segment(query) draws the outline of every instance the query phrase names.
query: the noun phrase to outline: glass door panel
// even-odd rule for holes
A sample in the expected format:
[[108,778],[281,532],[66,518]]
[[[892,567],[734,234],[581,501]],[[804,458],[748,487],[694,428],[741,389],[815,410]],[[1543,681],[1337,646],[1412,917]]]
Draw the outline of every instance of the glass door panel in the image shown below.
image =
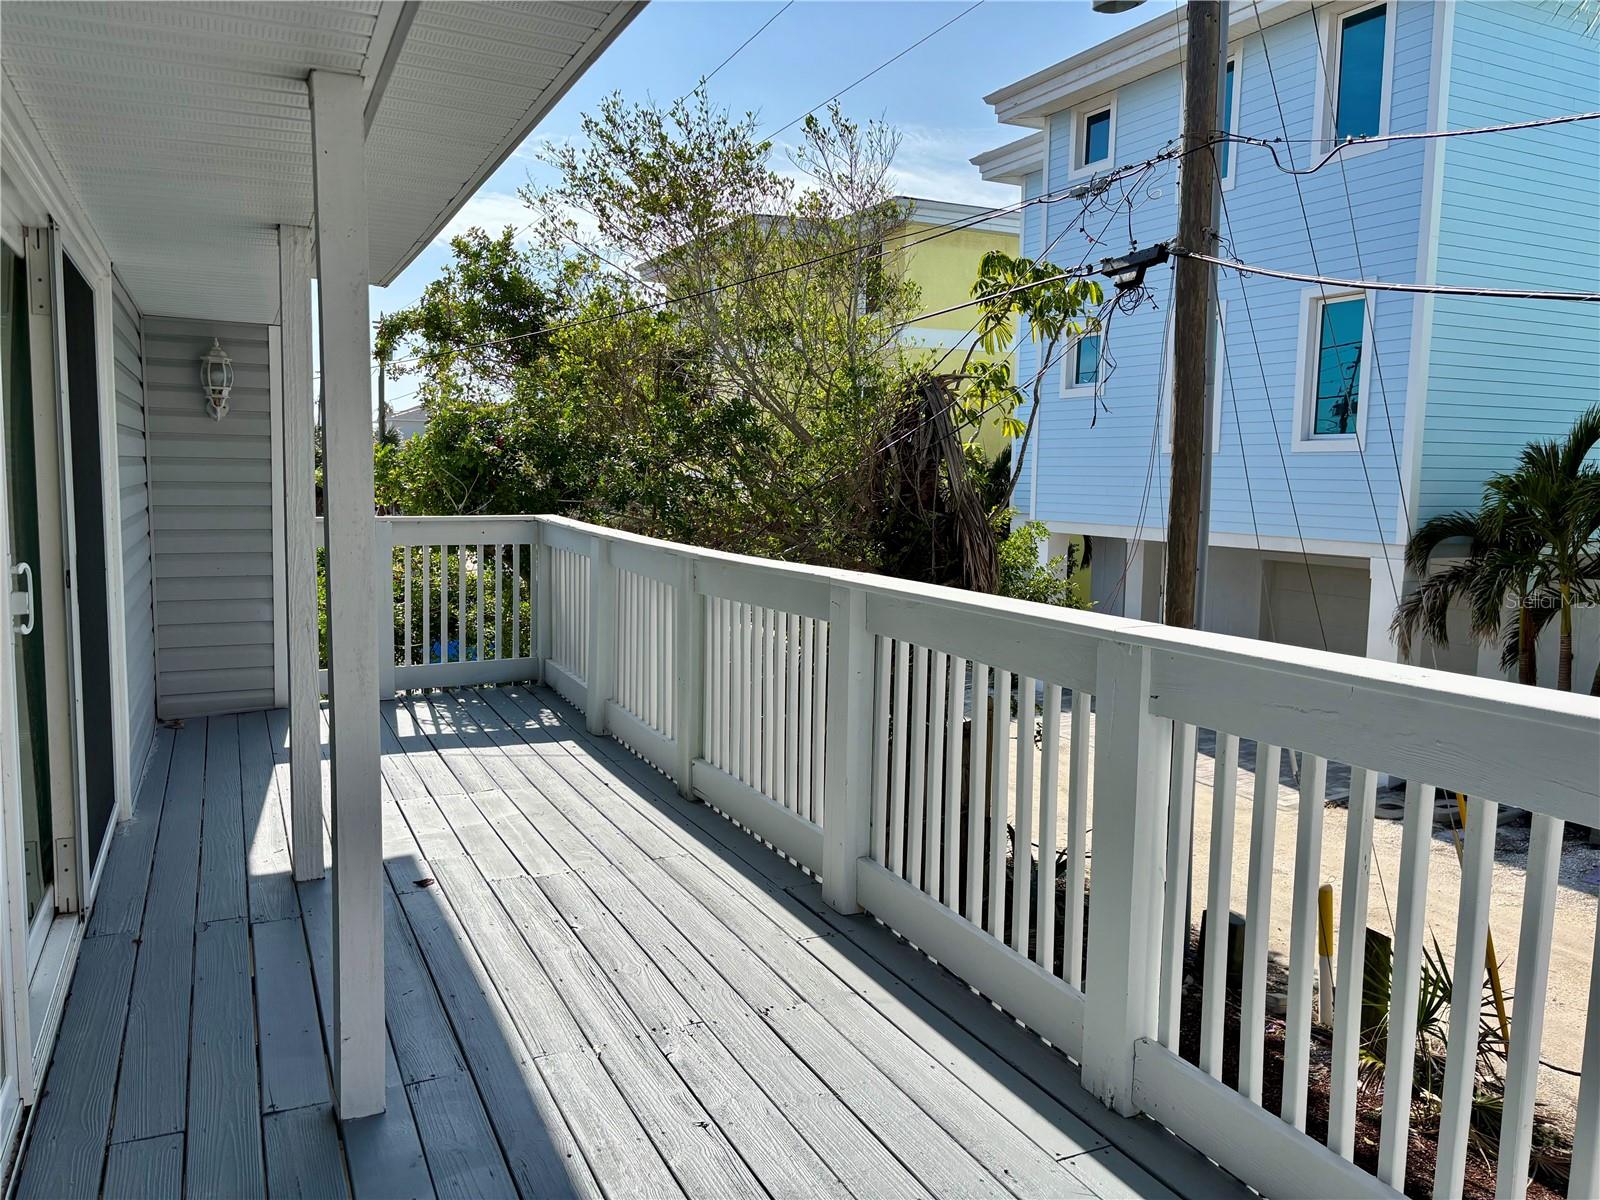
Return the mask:
[[36,576],[41,542],[39,497],[35,455],[34,412],[28,316],[28,291],[25,262],[8,244],[0,243],[0,345],[8,491],[5,500],[10,537],[11,561],[5,569],[27,568],[5,580],[5,585],[32,596],[32,612],[12,634],[15,666],[27,915],[30,923],[41,908],[54,876],[52,814],[45,647]]

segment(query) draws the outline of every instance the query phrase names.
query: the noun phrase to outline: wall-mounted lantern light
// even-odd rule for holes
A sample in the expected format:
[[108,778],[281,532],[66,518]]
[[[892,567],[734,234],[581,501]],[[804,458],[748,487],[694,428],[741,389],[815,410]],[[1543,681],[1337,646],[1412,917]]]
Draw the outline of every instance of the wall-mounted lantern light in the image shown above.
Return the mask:
[[218,339],[214,337],[212,347],[201,360],[201,381],[206,394],[208,410],[213,419],[220,420],[228,412],[228,400],[233,383],[232,359],[222,348]]

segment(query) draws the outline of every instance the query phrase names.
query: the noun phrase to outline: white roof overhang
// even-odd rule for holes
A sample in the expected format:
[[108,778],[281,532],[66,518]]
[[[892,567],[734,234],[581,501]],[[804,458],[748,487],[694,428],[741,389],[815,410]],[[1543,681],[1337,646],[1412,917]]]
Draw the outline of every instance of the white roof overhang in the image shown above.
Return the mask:
[[363,75],[368,91],[366,156],[371,279],[384,286],[414,259],[642,7],[642,1],[479,3],[456,0],[353,0],[347,3],[48,3],[7,4],[1,50],[7,156],[48,161],[141,309],[162,315],[273,322],[278,310],[276,225],[312,225],[311,134],[306,79],[313,69]]
[[[1127,83],[1179,63],[1188,28],[1181,4],[1175,12],[1170,8],[1119,35],[984,96],[1000,123],[1043,129],[1050,114],[1093,99]],[[1235,44],[1265,28],[1310,9],[1309,0],[1263,0],[1255,7],[1236,6],[1229,30],[1230,44]]]
[[1043,170],[1045,150],[1045,132],[1039,131],[977,155],[970,160],[985,181],[1024,185],[1027,175]]

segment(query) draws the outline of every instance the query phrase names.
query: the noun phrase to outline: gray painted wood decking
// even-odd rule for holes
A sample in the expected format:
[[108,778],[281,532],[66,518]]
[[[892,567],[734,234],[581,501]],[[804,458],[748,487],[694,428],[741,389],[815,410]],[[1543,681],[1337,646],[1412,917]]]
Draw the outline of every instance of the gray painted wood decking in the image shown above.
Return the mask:
[[1082,1093],[1065,1061],[879,925],[824,909],[815,882],[707,808],[683,802],[665,780],[613,742],[592,738],[553,695],[511,688],[431,694],[383,706],[388,1112],[340,1127],[332,1112],[325,1008],[332,973],[328,883],[292,884],[288,856],[286,721],[281,711],[212,718],[161,731],[133,819],[120,827],[66,1008],[58,1047],[18,1167],[18,1196],[742,1196],[1134,1196],[1197,1195],[1243,1194],[1228,1180],[1151,1124],[1115,1118]]

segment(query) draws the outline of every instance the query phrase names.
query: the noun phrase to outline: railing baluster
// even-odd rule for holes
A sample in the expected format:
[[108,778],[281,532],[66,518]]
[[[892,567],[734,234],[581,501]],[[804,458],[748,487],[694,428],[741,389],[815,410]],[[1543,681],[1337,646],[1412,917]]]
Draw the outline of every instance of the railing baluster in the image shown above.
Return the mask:
[[1260,1104],[1264,1074],[1264,1047],[1268,936],[1270,929],[1280,747],[1256,743],[1255,780],[1246,899],[1245,943],[1241,1000],[1239,1090],[1254,1104]]
[[1039,851],[1036,899],[1037,916],[1035,961],[1048,972],[1055,975],[1055,916],[1057,824],[1061,690],[1054,683],[1046,683],[1040,770]]
[[750,607],[740,601],[736,607],[736,718],[737,742],[736,746],[737,778],[748,784],[750,780],[751,756],[750,748],[751,704]]
[[1017,697],[1017,800],[1013,842],[1012,917],[1012,947],[1020,954],[1028,956],[1030,923],[1029,908],[1032,886],[1035,763],[1034,747],[1036,679],[1024,675],[1019,681]]
[[480,662],[486,660],[483,629],[485,545],[480,542],[476,548],[475,571],[475,589],[476,593],[474,657]]
[[773,796],[780,804],[792,810],[797,810],[797,800],[788,784],[791,757],[787,750],[792,713],[787,704],[790,672],[787,640],[788,618],[787,613],[775,612],[771,633],[772,646],[771,655],[774,679],[773,756]]
[[1528,1188],[1531,1145],[1541,1051],[1564,823],[1549,814],[1532,814],[1514,992],[1514,1017],[1507,1057],[1498,1160],[1496,1200],[1521,1200]]
[[968,760],[967,880],[964,915],[968,921],[981,926],[982,918],[984,868],[989,746],[989,666],[974,660],[972,671],[972,719]]
[[438,623],[440,650],[439,661],[442,664],[449,662],[449,639],[450,635],[449,606],[449,586],[450,576],[448,551],[449,547],[447,543],[441,543],[439,548],[438,602],[439,606],[439,618]]
[[778,768],[778,742],[779,734],[778,711],[778,657],[774,652],[778,646],[778,612],[763,607],[762,614],[762,793],[769,796],[778,794],[778,785],[773,780],[773,774]]
[[466,578],[466,559],[467,545],[463,542],[457,548],[457,654],[456,661],[463,662],[467,660],[468,634],[468,596]]
[[919,645],[913,648],[913,661],[909,740],[909,781],[907,869],[906,879],[913,887],[922,888],[924,873],[926,786],[926,753],[928,718],[928,686],[929,650]]
[[944,899],[950,909],[960,911],[960,874],[962,830],[960,820],[963,753],[962,740],[964,721],[967,664],[965,657],[951,657],[948,680],[946,761],[945,778],[944,855],[943,875]]
[[873,697],[874,721],[872,747],[873,802],[871,824],[872,835],[871,856],[878,864],[887,866],[889,777],[888,758],[890,727],[889,709],[890,695],[890,659],[893,643],[881,635],[874,638],[875,666]]
[[[1434,1196],[1451,1197],[1462,1195],[1476,1077],[1479,1028],[1482,1009],[1482,975],[1485,959],[1498,813],[1497,802],[1469,796],[1458,912],[1444,1087],[1442,1098],[1433,1189]],[[1341,1016],[1346,1008],[1341,973],[1336,1013]]]
[[944,742],[946,727],[947,655],[941,651],[933,651],[931,661],[928,728],[929,732],[926,822],[926,866],[925,891],[936,900],[941,893],[944,775]]
[[1326,759],[1308,753],[1302,757],[1293,889],[1289,987],[1286,1014],[1282,1117],[1302,1133],[1305,1129],[1309,1072],[1312,1001],[1317,962],[1317,933]]
[[796,811],[805,816],[812,786],[812,759],[811,750],[814,691],[812,682],[814,651],[814,632],[812,618],[802,618],[799,625],[800,642],[799,663],[801,683],[797,737],[798,775],[796,798]]
[[432,599],[431,576],[431,546],[424,544],[421,548],[422,570],[421,659],[422,664],[426,665],[432,661],[431,652],[431,611]]
[[1009,795],[1011,671],[997,670],[992,716],[993,744],[991,763],[988,894],[988,933],[1004,941],[1006,928],[1004,911],[1005,889],[1006,826],[1009,815]]
[[1367,915],[1371,860],[1372,827],[1377,779],[1375,774],[1366,768],[1351,766],[1350,786],[1336,976],[1337,1000],[1332,1051],[1328,1147],[1347,1160],[1353,1161],[1361,1026],[1361,1004],[1365,971]]
[[904,879],[907,805],[907,760],[910,675],[910,647],[904,640],[894,640],[892,644],[894,658],[893,699],[893,720],[890,735],[891,770],[891,812],[887,867],[896,875]]
[[799,780],[800,775],[798,726],[800,720],[802,679],[800,668],[799,638],[801,617],[791,612],[785,619],[785,634],[784,657],[787,688],[786,714],[783,733],[785,764],[784,788],[786,805],[798,812],[800,803]]
[[[811,791],[804,814],[808,819],[820,824],[824,823],[824,805],[826,794],[825,751],[829,697],[827,684],[829,667],[831,624],[821,619],[815,621],[817,645],[813,685],[815,692],[812,708],[812,746]],[[845,778],[859,781],[860,775],[852,775]]]
[[[522,598],[522,547],[520,542],[512,542],[512,575],[511,579],[512,593],[512,635],[511,639],[512,657],[521,657],[523,653],[522,644],[521,602]],[[591,571],[598,566],[598,561],[591,559]]]
[[[1568,1185],[1568,1196],[1600,1196],[1600,966],[1591,966],[1586,1025],[1583,1047],[1572,1159]],[[1600,913],[1596,914],[1592,964],[1600,964]]]
[[[1392,1013],[1415,1013],[1420,986],[1434,794],[1433,788],[1411,780],[1406,785],[1400,865],[1397,887],[1394,948],[1389,1006]],[[1409,1019],[1388,1022],[1383,1094],[1383,1110],[1377,1176],[1399,1192],[1404,1190],[1417,1025]]]
[[1219,1080],[1222,1075],[1222,1061],[1232,873],[1238,753],[1238,736],[1217,730],[1208,890],[1207,894],[1200,1061],[1201,1068]]
[[409,666],[412,662],[412,614],[411,610],[412,574],[412,563],[411,546],[402,544],[401,549],[403,566],[402,603],[404,633],[402,646],[404,663]]
[[1068,816],[1067,844],[1068,848],[1068,871],[1066,887],[1066,925],[1063,938],[1064,978],[1074,988],[1083,989],[1084,894],[1088,808],[1091,696],[1085,690],[1074,690],[1071,706],[1071,743],[1069,763]]
[[1196,733],[1194,725],[1180,722],[1174,724],[1169,788],[1168,825],[1159,1008],[1158,1013],[1158,1040],[1170,1050],[1178,1051],[1185,961],[1189,931],[1189,914],[1193,851],[1192,827],[1196,754]]

